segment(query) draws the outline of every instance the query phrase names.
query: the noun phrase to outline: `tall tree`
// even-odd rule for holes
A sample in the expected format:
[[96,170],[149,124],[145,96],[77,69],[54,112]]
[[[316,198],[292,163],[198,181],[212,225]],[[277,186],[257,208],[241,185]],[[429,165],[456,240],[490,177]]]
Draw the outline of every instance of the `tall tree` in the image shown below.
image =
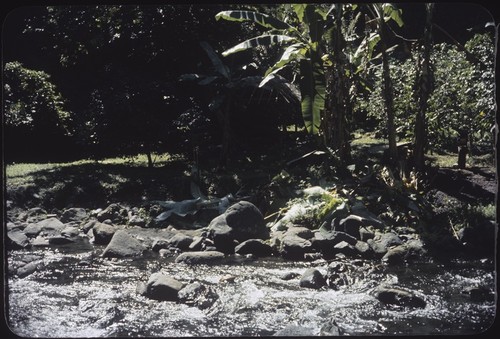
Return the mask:
[[415,166],[417,171],[421,171],[424,169],[425,161],[424,157],[427,143],[427,130],[426,113],[428,106],[428,99],[433,90],[434,84],[434,75],[431,63],[432,43],[432,17],[434,9],[434,4],[432,3],[425,4],[426,12],[426,21],[424,31],[422,51],[422,55],[418,54],[417,59],[418,63],[417,68],[417,87],[418,109],[415,126],[415,139],[414,152]]

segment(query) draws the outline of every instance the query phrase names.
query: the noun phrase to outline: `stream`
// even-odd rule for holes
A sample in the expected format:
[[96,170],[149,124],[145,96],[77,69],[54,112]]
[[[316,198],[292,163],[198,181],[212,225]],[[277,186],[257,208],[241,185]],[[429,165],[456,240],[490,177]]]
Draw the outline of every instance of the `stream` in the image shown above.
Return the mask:
[[[7,253],[8,266],[24,260],[40,260],[41,266],[36,272],[23,278],[11,275],[7,279],[6,310],[9,327],[17,335],[27,337],[163,337],[196,336],[269,336],[291,324],[311,329],[314,335],[321,335],[321,329],[333,321],[344,335],[430,335],[437,334],[456,335],[481,333],[493,324],[496,313],[495,298],[476,299],[463,292],[471,287],[482,286],[496,292],[495,264],[491,259],[471,260],[426,261],[396,268],[383,268],[336,290],[330,288],[312,289],[299,286],[300,275],[308,268],[314,266],[321,271],[326,271],[326,262],[294,262],[272,257],[217,265],[190,265],[175,263],[172,257],[146,256],[136,259],[105,259],[100,256],[105,247],[84,243],[28,250],[14,250]],[[138,294],[136,288],[139,282],[146,282],[151,273],[160,271],[186,283],[196,280],[213,287],[219,298],[210,308],[202,309],[175,302],[152,300]],[[382,283],[410,289],[423,296],[426,303],[425,309],[384,305],[372,295],[371,291]],[[297,272],[299,277],[288,280],[281,279],[284,273]],[[219,282],[226,275],[234,276],[234,282]]]

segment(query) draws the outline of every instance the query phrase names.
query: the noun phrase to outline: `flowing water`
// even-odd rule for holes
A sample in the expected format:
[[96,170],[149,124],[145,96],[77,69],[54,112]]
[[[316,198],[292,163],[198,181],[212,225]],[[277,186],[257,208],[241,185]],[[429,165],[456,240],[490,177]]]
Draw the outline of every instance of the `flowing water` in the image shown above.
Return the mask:
[[[211,266],[176,264],[171,258],[151,257],[111,260],[100,257],[103,248],[84,243],[79,246],[63,246],[26,251],[22,250],[8,252],[9,267],[28,257],[38,259],[42,265],[36,272],[23,278],[11,275],[7,279],[7,319],[11,330],[18,335],[28,337],[112,337],[245,336],[269,336],[291,324],[309,328],[316,335],[324,325],[334,321],[344,335],[381,335],[476,334],[485,331],[493,323],[496,312],[495,298],[475,300],[463,292],[469,287],[480,286],[496,291],[494,265],[491,260],[432,262],[424,262],[397,269],[376,269],[365,277],[336,290],[325,287],[319,290],[299,287],[299,277],[285,281],[280,277],[287,272],[302,273],[314,264],[310,262],[291,262],[278,259],[262,259]],[[168,274],[185,283],[196,280],[213,287],[219,296],[215,304],[205,310],[175,302],[151,300],[135,292],[138,283],[147,281],[151,274],[158,271]],[[381,303],[370,292],[382,283],[411,289],[426,300],[426,308],[390,307]],[[220,279],[228,274],[235,277],[234,282],[220,283]],[[326,272],[326,265],[317,265],[319,271]]]

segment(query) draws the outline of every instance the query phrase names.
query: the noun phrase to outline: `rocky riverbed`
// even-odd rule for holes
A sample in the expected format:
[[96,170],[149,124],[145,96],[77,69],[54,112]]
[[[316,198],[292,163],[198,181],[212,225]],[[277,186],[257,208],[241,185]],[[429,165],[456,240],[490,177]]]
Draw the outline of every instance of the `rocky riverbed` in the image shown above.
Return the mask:
[[248,201],[237,201],[227,205],[221,215],[211,215],[208,225],[186,229],[169,225],[169,217],[146,221],[140,209],[114,204],[95,210],[74,208],[48,213],[40,208],[9,211],[7,227],[7,277],[8,321],[12,332],[22,336],[65,337],[94,336],[143,336],[338,335],[475,334],[485,331],[493,322],[496,313],[494,257],[481,256],[466,260],[449,257],[437,258],[430,256],[418,232],[410,227],[386,228],[381,220],[361,206],[338,206],[329,221],[315,230],[290,221],[268,225],[257,207]]

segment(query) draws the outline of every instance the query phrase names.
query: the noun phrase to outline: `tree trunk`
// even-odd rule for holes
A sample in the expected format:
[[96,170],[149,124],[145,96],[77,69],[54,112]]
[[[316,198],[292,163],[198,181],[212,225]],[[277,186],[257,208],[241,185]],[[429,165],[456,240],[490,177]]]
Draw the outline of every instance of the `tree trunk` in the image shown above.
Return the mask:
[[389,155],[391,162],[395,162],[397,159],[397,154],[396,135],[394,121],[393,94],[392,82],[391,80],[390,73],[388,56],[386,51],[387,47],[384,29],[384,24],[383,19],[379,19],[379,31],[381,39],[380,41],[382,49],[382,61],[383,67],[382,71],[383,81],[383,95],[384,99],[386,116],[387,120],[388,137],[389,145]]
[[331,42],[333,53],[333,66],[329,67],[325,72],[326,80],[326,93],[324,131],[326,144],[332,147],[337,153],[340,163],[345,164],[349,163],[351,159],[351,151],[349,141],[349,133],[346,116],[350,114],[351,106],[350,97],[348,91],[348,80],[345,73],[347,65],[343,52],[345,44],[344,38],[341,30],[342,8],[342,4],[336,7],[334,27],[331,36]]
[[433,89],[433,75],[430,58],[432,47],[432,24],[433,4],[431,3],[426,4],[426,22],[424,30],[424,39],[422,60],[419,54],[417,58],[418,65],[417,66],[418,95],[419,109],[417,113],[415,128],[415,138],[414,157],[416,170],[420,172],[424,169],[425,163],[425,154],[427,143],[427,128],[426,113],[428,105],[428,99]]

